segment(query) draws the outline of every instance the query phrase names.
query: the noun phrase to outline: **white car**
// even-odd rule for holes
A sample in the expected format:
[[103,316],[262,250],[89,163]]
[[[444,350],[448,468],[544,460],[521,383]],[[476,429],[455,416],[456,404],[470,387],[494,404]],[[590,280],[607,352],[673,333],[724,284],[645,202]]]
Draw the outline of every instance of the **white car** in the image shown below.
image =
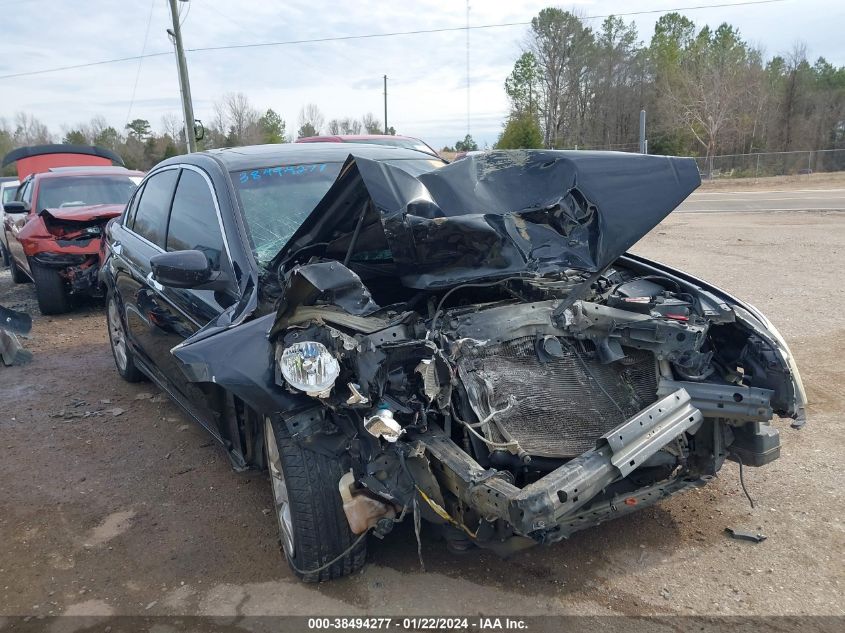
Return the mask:
[[5,220],[4,204],[14,199],[19,183],[18,179],[12,178],[0,178],[0,255],[2,255],[3,264],[7,266],[9,262],[7,245],[5,242],[4,231],[1,230]]

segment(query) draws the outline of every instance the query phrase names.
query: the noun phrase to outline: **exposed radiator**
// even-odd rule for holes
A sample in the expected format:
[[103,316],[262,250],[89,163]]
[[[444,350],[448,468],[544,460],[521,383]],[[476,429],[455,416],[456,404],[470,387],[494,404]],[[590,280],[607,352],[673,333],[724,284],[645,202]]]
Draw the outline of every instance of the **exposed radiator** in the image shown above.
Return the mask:
[[[476,413],[481,420],[493,411],[507,410],[495,416],[495,422],[529,454],[550,457],[574,457],[593,447],[598,438],[657,399],[657,360],[650,352],[625,348],[626,358],[603,366],[594,356],[592,345],[561,339],[562,355],[553,356],[543,353],[541,362],[535,337],[526,337],[495,345],[466,343],[463,348],[458,363],[459,374],[471,398]],[[493,425],[483,430],[495,441],[505,440]]]

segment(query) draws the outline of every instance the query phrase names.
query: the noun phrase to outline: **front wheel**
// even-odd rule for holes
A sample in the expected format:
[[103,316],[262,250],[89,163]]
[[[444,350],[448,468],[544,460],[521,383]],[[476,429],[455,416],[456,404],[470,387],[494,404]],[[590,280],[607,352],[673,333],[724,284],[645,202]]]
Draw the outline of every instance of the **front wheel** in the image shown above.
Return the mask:
[[43,315],[53,315],[66,313],[71,310],[71,300],[64,280],[57,270],[48,268],[30,260],[30,267],[35,284],[36,296],[40,310]]
[[[294,573],[305,582],[318,582],[346,576],[362,568],[366,558],[366,538],[352,533],[344,512],[338,486],[340,479],[344,473],[339,460],[302,448],[291,439],[284,422],[265,418],[265,449],[281,543],[284,555]],[[340,556],[336,562],[326,565]]]

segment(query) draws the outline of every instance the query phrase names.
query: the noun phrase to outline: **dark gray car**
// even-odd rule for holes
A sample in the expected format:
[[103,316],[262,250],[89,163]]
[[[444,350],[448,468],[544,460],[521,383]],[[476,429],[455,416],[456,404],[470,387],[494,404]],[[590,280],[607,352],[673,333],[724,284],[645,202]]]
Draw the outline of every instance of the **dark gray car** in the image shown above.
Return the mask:
[[759,467],[779,457],[775,415],[804,424],[805,396],[798,372],[783,338],[757,310],[693,276],[625,252],[700,184],[692,159],[611,153],[543,151],[490,152],[448,165],[411,150],[332,144],[298,144],[220,150],[171,158],[150,171],[121,218],[109,225],[104,277],[108,287],[108,328],[118,371],[129,381],[150,377],[223,444],[235,468],[268,468],[284,556],[299,578],[313,582],[346,575],[364,565],[367,534],[386,535],[397,521],[425,519],[456,549],[483,547],[505,554],[566,538],[573,532],[650,505],[670,495],[705,484],[728,459]]

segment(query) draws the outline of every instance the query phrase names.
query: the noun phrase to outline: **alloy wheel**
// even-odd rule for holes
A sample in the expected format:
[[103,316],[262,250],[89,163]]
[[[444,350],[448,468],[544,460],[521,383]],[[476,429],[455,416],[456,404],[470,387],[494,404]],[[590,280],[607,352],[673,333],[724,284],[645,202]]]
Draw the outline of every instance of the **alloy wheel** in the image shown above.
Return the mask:
[[128,358],[127,353],[126,339],[122,321],[118,309],[116,301],[113,298],[108,301],[108,322],[110,339],[116,362],[121,371],[125,371],[127,367],[127,362]]
[[265,417],[265,440],[267,451],[268,470],[270,474],[276,515],[278,522],[283,547],[288,558],[293,559],[295,552],[293,534],[293,525],[291,516],[290,503],[279,451],[275,436],[270,419]]

